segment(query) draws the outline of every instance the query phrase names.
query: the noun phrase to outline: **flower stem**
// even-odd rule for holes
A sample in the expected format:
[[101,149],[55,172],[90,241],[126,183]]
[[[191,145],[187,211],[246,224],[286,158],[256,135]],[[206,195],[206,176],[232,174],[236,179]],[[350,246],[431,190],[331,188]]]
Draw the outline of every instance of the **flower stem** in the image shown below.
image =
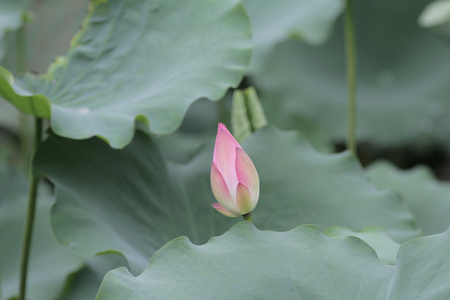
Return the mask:
[[[34,176],[32,169],[32,163],[33,159],[31,157],[30,162],[30,182],[28,202],[27,210],[26,221],[22,246],[22,251],[20,271],[19,298],[17,299],[22,300],[26,300],[26,288],[28,268],[29,259],[30,253],[33,228],[35,215],[37,194],[38,187],[39,181],[39,176]],[[33,158],[36,150],[40,143],[42,139],[42,119],[35,117],[35,127],[33,149],[32,154]]]
[[353,152],[356,156],[356,140],[355,136],[356,126],[356,58],[355,35],[354,21],[353,4],[353,0],[346,0],[346,6],[344,16],[345,38],[346,60],[347,64],[346,68],[347,76],[348,98],[348,127],[347,148]]
[[243,214],[243,218],[245,221],[249,221],[253,223],[252,217],[250,212],[248,213],[244,215]]

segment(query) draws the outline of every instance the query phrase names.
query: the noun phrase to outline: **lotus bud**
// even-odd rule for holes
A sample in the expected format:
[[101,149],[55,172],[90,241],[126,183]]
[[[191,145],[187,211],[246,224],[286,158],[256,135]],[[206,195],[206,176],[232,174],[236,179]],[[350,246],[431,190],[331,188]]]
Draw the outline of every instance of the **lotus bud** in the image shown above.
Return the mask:
[[225,126],[221,122],[218,127],[211,170],[211,185],[214,196],[218,202],[211,205],[221,213],[229,217],[237,217],[241,215],[245,215],[254,210],[259,198],[259,179],[257,171],[253,163],[249,157]]

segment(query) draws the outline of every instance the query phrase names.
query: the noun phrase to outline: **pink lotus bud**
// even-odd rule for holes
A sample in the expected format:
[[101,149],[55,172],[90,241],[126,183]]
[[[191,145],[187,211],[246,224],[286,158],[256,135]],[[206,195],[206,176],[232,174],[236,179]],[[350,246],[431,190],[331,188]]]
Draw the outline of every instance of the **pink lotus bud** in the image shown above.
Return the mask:
[[254,210],[259,198],[259,178],[255,166],[249,157],[223,124],[221,122],[218,127],[211,170],[211,185],[213,193],[219,203],[211,204],[214,208],[223,214],[230,217],[235,217],[246,214]]

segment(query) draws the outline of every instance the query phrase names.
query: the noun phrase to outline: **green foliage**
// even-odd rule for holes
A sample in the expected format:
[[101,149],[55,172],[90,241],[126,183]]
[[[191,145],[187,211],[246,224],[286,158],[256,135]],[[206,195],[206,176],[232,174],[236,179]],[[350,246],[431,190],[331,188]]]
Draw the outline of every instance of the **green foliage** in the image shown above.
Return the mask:
[[[111,149],[104,141],[97,139],[78,141],[51,136],[38,151],[35,166],[35,172],[47,174],[56,187],[57,201],[52,211],[51,223],[56,236],[61,243],[70,246],[76,253],[90,258],[98,253],[110,252],[124,254],[133,272],[141,271],[153,253],[166,242],[175,237],[185,230],[182,226],[177,226],[178,218],[174,216],[177,212],[182,221],[189,207],[180,202],[180,198],[168,172],[167,167],[155,143],[144,134],[138,132],[134,141],[121,151]],[[62,161],[65,167],[61,168]],[[67,173],[67,169],[73,170]]]
[[260,175],[261,185],[261,195],[257,210],[253,213],[257,228],[273,230],[288,230],[299,224],[315,224],[324,229],[334,225],[341,225],[356,230],[369,226],[383,226],[395,240],[402,242],[416,236],[417,232],[415,222],[401,198],[397,194],[377,190],[364,176],[364,171],[354,157],[348,152],[330,155],[320,154],[312,148],[305,137],[295,132],[282,132],[269,126],[257,132],[242,145],[252,159]]
[[127,265],[122,256],[115,254],[103,254],[90,259],[86,262],[86,266],[75,275],[67,294],[61,299],[66,300],[79,300],[94,299],[98,292],[99,287],[105,275],[108,271],[122,266]]
[[395,265],[397,253],[400,246],[399,244],[393,241],[390,237],[384,230],[379,227],[365,227],[362,231],[358,232],[353,231],[347,228],[339,226],[334,226],[323,232],[328,236],[336,238],[344,238],[348,236],[353,236],[358,238],[364,241],[374,249],[378,256],[380,260],[387,264]]
[[411,170],[405,171],[400,170],[388,162],[377,162],[368,168],[367,173],[374,185],[381,189],[392,188],[398,191],[402,195],[411,211],[417,219],[417,223],[426,235],[431,234],[440,233],[448,229],[450,225],[450,189],[449,182],[439,182],[434,176],[429,169],[423,166],[417,167]]
[[252,134],[252,130],[245,101],[246,99],[244,93],[238,90],[233,93],[232,104],[232,119],[231,119],[233,135],[238,142],[242,142]]
[[249,14],[253,28],[254,51],[250,68],[251,72],[259,69],[277,44],[284,41],[293,36],[299,37],[307,43],[315,45],[323,43],[330,35],[332,31],[333,24],[344,8],[344,0],[317,0],[313,1],[303,0],[283,0],[279,1],[263,0],[242,0]]
[[[145,133],[137,132],[134,141],[121,151],[113,150],[104,142],[98,139],[78,141],[51,136],[38,151],[35,166],[35,172],[47,175],[56,187],[57,201],[52,211],[52,226],[59,241],[69,246],[77,253],[85,257],[106,252],[122,253],[127,259],[133,273],[142,271],[153,253],[168,241],[181,235],[187,235],[196,243],[203,243],[213,236],[224,233],[235,221],[224,217],[212,209],[213,197],[210,187],[209,176],[213,145],[206,147],[188,164],[169,164],[165,162],[156,144]],[[414,220],[402,201],[395,193],[377,191],[364,177],[364,172],[353,157],[348,153],[337,155],[321,155],[311,148],[305,138],[295,133],[285,133],[266,126],[242,144],[258,170],[261,183],[261,197],[252,218],[259,229],[288,230],[300,224],[316,224],[324,228],[334,225],[341,225],[357,230],[367,226],[382,226],[398,241],[405,241],[417,236]]]
[[[63,291],[63,287],[70,274],[81,268],[82,262],[81,258],[74,256],[68,248],[57,243],[51,231],[49,222],[50,210],[53,203],[49,189],[45,186],[41,186],[41,192],[39,196],[34,230],[33,245],[31,253],[28,283],[29,294],[36,300],[44,300],[57,299]],[[0,279],[1,299],[8,299],[13,296],[17,297],[22,236],[26,215],[27,193],[25,176],[8,168],[2,163],[0,167],[0,240]]]
[[259,100],[257,95],[255,89],[252,87],[243,91],[237,90],[233,93],[231,119],[233,131],[233,135],[239,142],[243,141],[251,135],[255,131],[267,125],[267,121]]
[[[449,235],[450,191],[448,184],[440,182],[424,167],[402,172],[389,163],[377,162],[365,170],[350,152],[328,154],[345,139],[347,119],[344,47],[341,13],[344,9],[344,0],[201,0],[193,1],[171,0],[20,1],[0,0],[0,40],[8,51],[5,57],[0,49],[0,97],[6,99],[0,106],[0,298],[11,300],[18,296],[22,233],[26,216],[27,179],[13,167],[33,159],[29,166],[30,177],[43,175],[36,211],[26,296],[28,300],[148,299],[447,299],[450,292]],[[431,0],[355,1],[358,56],[358,140],[374,153],[377,146],[409,148],[448,145],[450,79],[448,47],[434,36],[448,29],[444,21],[430,31],[419,27],[419,16]],[[210,206],[215,201],[210,185],[213,138],[218,122],[231,123],[236,137],[257,167],[260,179],[260,199],[252,215],[254,224],[222,216]],[[13,109],[43,119],[48,128],[36,153],[28,153],[29,127]],[[27,67],[43,74],[52,58],[68,51],[67,55],[57,57],[43,75],[12,76]],[[21,24],[26,21],[25,7],[37,17],[33,23]],[[88,3],[87,16],[78,28]]]
[[[425,143],[448,144],[448,124],[450,85],[450,61],[447,46],[430,32],[419,27],[417,19],[428,0],[408,1],[406,10],[404,1],[381,0],[377,1],[363,0],[355,2],[356,32],[358,62],[357,93],[357,136],[359,141],[366,141],[385,146],[395,146],[407,144],[421,145]],[[260,92],[260,97],[270,123],[286,129],[302,128],[302,122],[310,122],[326,131],[334,140],[342,141],[346,139],[347,118],[344,43],[342,20],[338,20],[332,37],[323,45],[318,47],[311,46],[297,40],[289,40],[277,46],[262,70],[254,75],[255,86]]]
[[205,0],[193,2],[166,1],[141,1],[135,2],[115,0],[103,3],[91,4],[90,13],[83,25],[84,27],[74,40],[70,51],[66,59],[56,61],[43,78],[36,78],[30,75],[13,86],[11,75],[5,69],[0,72],[0,95],[24,112],[48,119],[51,113],[51,127],[57,134],[76,139],[82,139],[97,135],[105,139],[115,148],[123,147],[132,140],[135,118],[147,124],[155,134],[168,134],[179,126],[187,109],[195,100],[204,97],[214,100],[220,99],[229,87],[238,84],[249,61],[251,49],[250,24],[242,5],[236,0],[231,1]]
[[211,239],[207,244],[200,246],[193,245],[187,238],[183,237],[173,240],[155,254],[146,270],[139,277],[134,277],[124,268],[120,268],[107,274],[101,287],[97,299],[209,299],[405,299],[446,299],[450,292],[448,281],[450,277],[449,251],[439,251],[450,247],[450,231],[434,236],[419,238],[406,243],[400,247],[396,266],[386,265],[380,262],[371,248],[358,238],[333,239],[323,235],[317,227],[309,225],[301,226],[287,232],[260,231],[247,221],[238,224],[222,236]]
[[[33,115],[40,118],[50,118],[51,110],[51,105],[49,100],[44,96],[39,94],[33,95],[28,91],[23,89],[19,86],[13,86],[14,80],[13,75],[7,70],[1,67],[0,68],[0,96],[9,101],[18,109],[23,112]],[[26,82],[34,81],[30,75],[26,77]],[[34,84],[39,86],[39,83],[44,83],[44,80],[40,80]]]

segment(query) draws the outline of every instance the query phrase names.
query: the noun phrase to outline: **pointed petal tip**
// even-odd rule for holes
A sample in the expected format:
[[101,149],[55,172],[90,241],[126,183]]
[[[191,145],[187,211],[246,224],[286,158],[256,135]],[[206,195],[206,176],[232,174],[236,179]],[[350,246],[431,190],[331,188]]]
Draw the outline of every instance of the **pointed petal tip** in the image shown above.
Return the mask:
[[220,132],[222,130],[229,133],[228,129],[226,127],[223,123],[219,123],[218,126],[218,132]]
[[229,131],[223,123],[219,123],[219,125],[216,137],[216,140],[215,151],[218,141],[221,141],[230,147],[232,146],[238,148],[242,148],[240,144],[238,143],[234,137]]
[[229,177],[235,175],[229,175],[235,171],[233,171],[235,163],[235,148],[242,148],[232,135],[226,128],[223,124],[219,124],[224,127],[219,127],[217,134],[214,148],[213,161],[218,169],[222,172],[222,174],[228,181]]
[[[222,129],[227,135],[233,136],[232,135],[227,128],[223,123],[219,123],[218,127],[218,131],[219,133]],[[234,137],[233,138],[234,140]]]

